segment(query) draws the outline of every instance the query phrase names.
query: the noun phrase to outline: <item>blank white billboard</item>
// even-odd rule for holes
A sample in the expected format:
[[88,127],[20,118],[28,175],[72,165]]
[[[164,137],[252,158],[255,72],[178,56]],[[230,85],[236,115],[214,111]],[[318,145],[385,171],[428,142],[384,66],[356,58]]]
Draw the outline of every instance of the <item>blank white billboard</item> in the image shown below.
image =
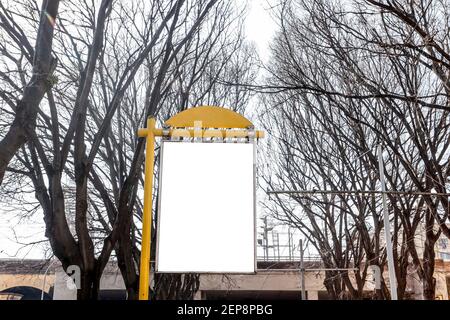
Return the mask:
[[255,273],[255,245],[254,170],[253,166],[254,146],[250,143],[208,143],[174,142],[165,141],[162,146],[161,163],[156,264],[156,271],[163,273],[177,272],[190,273]]

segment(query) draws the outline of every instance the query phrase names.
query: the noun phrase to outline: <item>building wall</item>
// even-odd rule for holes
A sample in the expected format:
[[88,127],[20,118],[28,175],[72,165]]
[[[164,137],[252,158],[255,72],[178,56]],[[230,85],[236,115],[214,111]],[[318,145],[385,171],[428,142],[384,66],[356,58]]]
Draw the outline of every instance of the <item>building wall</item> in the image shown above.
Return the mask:
[[[301,277],[299,271],[283,271],[271,270],[269,271],[261,271],[256,274],[244,275],[221,275],[211,274],[201,275],[199,292],[196,295],[195,299],[201,299],[204,292],[213,291],[262,291],[286,291],[301,292]],[[309,300],[318,300],[318,292],[324,290],[323,281],[323,274],[318,272],[305,272],[305,287]]]
[[[13,287],[20,286],[25,286],[34,287],[38,289],[42,289],[44,282],[44,274],[0,274],[0,291]],[[45,280],[45,284],[44,291],[48,293],[51,286],[53,286],[54,281],[55,277],[53,274],[48,274]]]
[[[200,280],[200,287],[199,291],[196,295],[195,299],[201,299],[204,295],[203,293],[210,291],[221,291],[225,293],[231,291],[287,291],[301,291],[301,279],[298,271],[281,271],[272,270],[265,272],[260,272],[250,275],[214,275],[216,274],[201,275]],[[436,283],[436,297],[443,300],[449,300],[448,292],[450,289],[447,285],[447,277],[450,277],[450,263],[443,262],[442,260],[437,260],[435,273]],[[312,271],[305,273],[305,288],[307,292],[308,300],[317,300],[321,292],[325,293],[326,289],[323,283],[325,277],[324,272]],[[414,272],[411,272],[407,280],[408,284],[406,289],[407,293],[411,294],[413,299],[419,300],[423,299],[422,290],[422,283]],[[374,291],[374,283],[372,274],[369,270],[364,290],[369,291]],[[383,277],[389,287],[389,276],[387,270],[384,270]],[[350,280],[355,283],[354,278],[350,272]]]
[[[76,289],[69,284],[71,280],[67,275],[62,268],[58,268],[55,272],[55,283],[53,299],[56,300],[76,300]],[[100,285],[100,290],[125,290],[125,285],[122,277],[119,270],[115,269],[116,270],[109,270],[105,271],[101,278]]]
[[[301,292],[301,278],[298,271],[272,270],[268,271],[260,271],[256,274],[236,275],[205,274],[200,276],[200,288],[195,298],[202,299],[202,294],[209,291],[249,291],[270,292],[285,291],[295,293]],[[45,290],[48,294],[50,287],[54,285],[54,292],[53,299],[58,300],[76,300],[76,290],[70,289],[67,285],[67,276],[59,265],[54,272],[50,272],[46,278]],[[41,289],[44,281],[44,276],[42,272],[34,274],[22,274],[0,273],[0,291],[9,288],[19,286],[28,286]],[[449,299],[449,287],[446,280],[450,275],[450,263],[437,258],[435,267],[436,287],[436,297],[445,300]],[[319,294],[326,291],[323,284],[324,276],[323,272],[307,271],[305,275],[306,289],[309,301],[318,299]],[[100,286],[101,290],[124,290],[125,286],[119,270],[115,265],[109,265],[102,277]],[[422,285],[416,273],[411,269],[408,279],[407,291],[412,294],[414,299],[422,299]],[[369,274],[367,278],[366,290],[373,290],[372,276]],[[388,275],[385,269],[384,276],[388,283]]]
[[[232,291],[236,290],[257,291],[286,291],[301,292],[301,281],[299,273],[294,271],[290,272],[269,271],[267,272],[259,272],[253,275],[218,275],[214,274],[202,275],[200,279],[200,287],[199,291],[196,295],[195,299],[202,299],[202,292],[212,291]],[[67,276],[60,268],[56,273],[47,275],[45,289],[48,294],[50,287],[54,285],[54,300],[76,300],[76,290],[69,289],[67,285]],[[15,275],[7,274],[0,274],[0,291],[11,287],[20,286],[29,286],[41,289],[43,285],[44,279],[44,275],[20,274]],[[324,277],[322,273],[314,272],[306,272],[305,276],[306,288],[309,300],[314,300],[318,299],[319,292],[325,291],[323,284]],[[443,263],[436,266],[435,276],[437,280],[436,291],[436,297],[445,300],[449,299],[446,277],[450,277],[450,269],[449,265]],[[110,272],[103,275],[101,281],[101,290],[124,290],[125,286],[122,278],[119,272]],[[407,290],[413,294],[413,298],[418,299],[422,299],[422,283],[412,274],[408,280],[409,284]],[[373,282],[369,280],[367,284],[367,290],[372,290],[373,286]],[[388,279],[386,273],[383,275]]]
[[436,279],[436,296],[440,299],[446,300],[450,300],[450,281],[447,279],[450,278],[450,261],[443,260],[441,259],[437,259],[435,265],[435,271],[434,276]]

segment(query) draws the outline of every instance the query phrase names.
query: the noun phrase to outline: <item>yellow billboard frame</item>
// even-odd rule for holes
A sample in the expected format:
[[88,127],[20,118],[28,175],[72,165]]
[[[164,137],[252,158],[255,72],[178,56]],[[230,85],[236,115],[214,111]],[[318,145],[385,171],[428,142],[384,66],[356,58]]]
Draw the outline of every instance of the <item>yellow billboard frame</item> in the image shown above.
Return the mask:
[[264,137],[264,132],[253,130],[254,126],[248,119],[236,112],[225,108],[214,106],[200,106],[187,109],[173,116],[164,123],[166,128],[156,128],[156,122],[155,118],[151,117],[147,119],[147,127],[138,130],[138,137],[142,138],[146,138],[144,190],[144,204],[142,222],[142,236],[140,266],[139,293],[139,300],[149,300],[150,260],[151,236],[152,214],[152,209],[153,205],[152,201],[154,164],[154,146],[156,137],[193,137],[242,138],[253,137],[257,139]]

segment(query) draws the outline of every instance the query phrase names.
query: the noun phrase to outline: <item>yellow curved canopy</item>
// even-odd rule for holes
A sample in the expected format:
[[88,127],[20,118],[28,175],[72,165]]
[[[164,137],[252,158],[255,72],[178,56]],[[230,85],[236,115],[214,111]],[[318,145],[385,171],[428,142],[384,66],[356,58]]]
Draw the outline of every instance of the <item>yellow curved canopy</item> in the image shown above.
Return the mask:
[[166,121],[165,124],[171,127],[176,127],[180,128],[185,127],[194,127],[194,121],[202,121],[202,128],[247,128],[254,125],[250,121],[238,113],[225,108],[214,106],[200,106],[198,107],[190,108],[175,115]]

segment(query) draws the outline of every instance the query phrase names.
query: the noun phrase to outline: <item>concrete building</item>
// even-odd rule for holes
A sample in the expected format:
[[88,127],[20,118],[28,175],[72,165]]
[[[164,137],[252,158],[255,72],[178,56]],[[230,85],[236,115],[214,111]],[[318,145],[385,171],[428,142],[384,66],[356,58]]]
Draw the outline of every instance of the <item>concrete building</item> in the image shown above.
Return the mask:
[[[100,285],[99,300],[125,300],[126,296],[125,285],[119,269],[116,263],[110,262],[105,268],[104,272],[100,281]],[[55,275],[53,299],[56,300],[76,300],[76,290],[72,284],[71,280],[59,265],[55,270]]]
[[[258,266],[259,270],[256,274],[236,275],[206,274],[200,276],[200,287],[194,299],[209,300],[226,299],[255,300],[275,299],[286,300],[301,300],[301,278],[298,268],[298,262],[279,262],[259,261]],[[11,260],[1,260],[0,265],[0,299],[40,299],[42,288],[44,288],[44,299],[65,300],[76,300],[76,292],[60,266],[56,263],[45,272],[49,265],[48,261],[32,260],[17,261]],[[99,298],[103,300],[126,299],[125,287],[120,273],[115,263],[109,263],[101,279],[101,289]],[[328,295],[323,284],[324,278],[324,271],[305,271],[305,282],[306,296],[308,300],[321,300],[328,299]],[[436,294],[436,299],[448,300],[450,285],[450,262],[437,258],[435,276],[437,281]],[[422,299],[421,292],[421,284],[414,276],[413,271],[409,277],[407,291],[413,299]],[[373,289],[373,283],[369,281],[366,288],[369,294]],[[305,268],[318,265],[314,262],[305,262]]]
[[[298,252],[293,245],[293,237],[288,236],[288,244],[281,244],[280,235],[272,236],[272,241],[259,241],[258,256],[258,270],[256,274],[235,275],[205,274],[200,276],[200,287],[194,299],[205,299],[209,300],[220,299],[271,299],[292,300],[301,299],[301,276],[299,270],[300,265]],[[71,284],[58,262],[52,263],[48,261],[36,260],[16,260],[6,259],[0,261],[0,299],[39,299],[43,288],[45,299],[70,300],[76,299],[76,290],[71,289]],[[449,240],[442,236],[436,243],[435,277],[436,281],[436,299],[449,300],[450,294],[450,251]],[[306,296],[308,300],[316,300],[329,299],[324,284],[324,271],[320,271],[321,261],[314,257],[305,260],[305,269],[316,269],[305,271],[305,282]],[[101,280],[100,299],[126,299],[125,286],[119,270],[114,262],[110,262],[106,268]],[[406,290],[409,296],[414,299],[422,299],[422,286],[413,267],[409,271]],[[372,292],[374,284],[369,278],[366,284],[366,291]],[[423,239],[417,238],[417,246],[419,249]],[[385,279],[388,279],[387,271],[384,272]],[[265,240],[269,238],[266,233]]]
[[[41,299],[42,288],[44,292],[43,299],[52,299],[53,293],[53,288],[55,280],[54,270],[48,260],[28,260],[0,259],[0,300],[7,299],[25,299],[36,300]],[[49,268],[47,273],[46,274],[47,268]]]

